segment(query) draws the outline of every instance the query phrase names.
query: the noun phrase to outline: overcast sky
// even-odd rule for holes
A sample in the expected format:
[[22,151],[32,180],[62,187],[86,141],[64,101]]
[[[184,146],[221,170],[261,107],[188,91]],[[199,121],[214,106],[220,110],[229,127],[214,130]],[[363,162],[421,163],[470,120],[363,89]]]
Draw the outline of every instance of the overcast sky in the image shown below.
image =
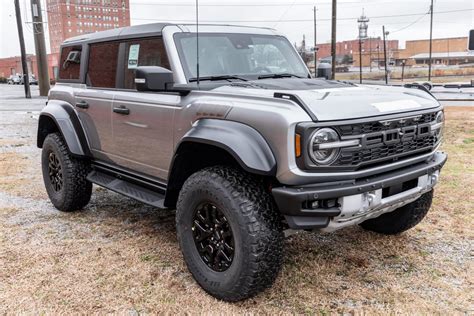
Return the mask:
[[[271,27],[288,36],[291,42],[300,42],[305,33],[308,45],[313,45],[313,4],[317,5],[317,28],[318,44],[330,41],[331,25],[331,0],[200,0],[200,18],[201,22],[238,24]],[[429,12],[430,0],[338,0],[338,15],[337,34],[338,40],[354,39],[358,36],[357,19],[364,9],[369,20],[369,36],[381,36],[383,24],[391,33],[389,39],[399,39],[402,43],[407,40],[429,38]],[[470,29],[474,29],[474,0],[434,0],[434,38],[467,36]],[[131,20],[132,25],[161,21],[190,22],[195,19],[195,9],[192,0],[130,0]],[[20,54],[13,0],[0,0],[0,57],[16,56]],[[34,52],[33,34],[31,26],[31,11],[28,0],[20,0],[23,18],[25,39],[28,54]],[[48,32],[46,39],[49,48]],[[41,0],[45,9],[45,0]],[[48,16],[44,11],[45,20]]]

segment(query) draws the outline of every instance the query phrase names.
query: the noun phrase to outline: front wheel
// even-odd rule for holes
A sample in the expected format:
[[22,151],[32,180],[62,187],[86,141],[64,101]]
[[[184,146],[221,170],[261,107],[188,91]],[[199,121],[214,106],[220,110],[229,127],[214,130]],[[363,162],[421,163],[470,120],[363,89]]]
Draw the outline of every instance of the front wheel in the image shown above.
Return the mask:
[[272,285],[278,274],[282,261],[283,236],[280,217],[269,194],[257,180],[238,170],[226,167],[212,167],[198,172],[188,178],[180,192],[177,207],[177,235],[185,261],[194,278],[203,289],[216,298],[227,301],[239,301],[253,296]]
[[393,235],[401,233],[412,228],[422,221],[428,212],[431,206],[433,197],[433,189],[416,200],[393,211],[372,219],[370,219],[360,224],[362,228],[382,234],[389,235]]
[[90,170],[89,164],[83,160],[72,156],[69,152],[66,143],[60,134],[54,133],[47,136],[43,144],[42,155],[42,168],[44,184],[49,197],[52,203],[58,210],[68,212],[82,209],[90,201],[92,190],[92,183],[86,180],[87,175]]

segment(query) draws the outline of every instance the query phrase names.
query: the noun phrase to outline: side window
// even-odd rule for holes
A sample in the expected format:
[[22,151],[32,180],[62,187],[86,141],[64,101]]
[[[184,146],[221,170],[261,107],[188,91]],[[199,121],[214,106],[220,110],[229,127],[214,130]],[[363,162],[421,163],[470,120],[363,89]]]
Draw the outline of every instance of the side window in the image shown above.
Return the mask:
[[80,79],[80,59],[82,48],[82,46],[70,46],[68,47],[63,47],[61,50],[59,69],[59,79],[70,80]]
[[153,38],[149,39],[142,39],[129,41],[125,42],[125,59],[123,79],[124,80],[123,89],[135,89],[135,85],[134,81],[135,77],[135,69],[139,66],[158,66],[170,69],[169,63],[162,38]]
[[87,76],[87,84],[93,87],[112,88],[116,88],[116,77],[117,63],[119,44],[118,42],[107,42],[105,43],[91,44],[90,46],[88,67]]

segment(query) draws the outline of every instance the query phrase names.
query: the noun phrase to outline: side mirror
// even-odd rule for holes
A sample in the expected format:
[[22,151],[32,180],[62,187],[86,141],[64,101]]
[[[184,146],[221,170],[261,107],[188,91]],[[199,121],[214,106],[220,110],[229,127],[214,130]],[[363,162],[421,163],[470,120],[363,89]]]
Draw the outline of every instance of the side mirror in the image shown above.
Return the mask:
[[66,69],[70,63],[76,64],[80,64],[81,56],[81,51],[73,50],[69,52],[66,59],[63,64],[63,69]]
[[162,67],[154,66],[141,66],[136,68],[135,77],[136,90],[141,91],[169,91],[172,87],[174,83],[173,78],[173,73],[169,70]]

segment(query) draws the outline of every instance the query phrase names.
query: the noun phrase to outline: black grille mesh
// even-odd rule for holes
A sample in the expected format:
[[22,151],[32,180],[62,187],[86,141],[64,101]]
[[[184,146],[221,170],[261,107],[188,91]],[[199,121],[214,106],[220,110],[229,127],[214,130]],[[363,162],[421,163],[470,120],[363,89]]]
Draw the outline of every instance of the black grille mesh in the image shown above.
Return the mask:
[[[407,156],[412,153],[422,151],[423,149],[430,150],[437,144],[438,140],[436,136],[430,134],[403,140],[399,142],[387,145],[382,142],[359,148],[348,148],[342,149],[340,156],[333,164],[333,166],[351,166],[368,165],[379,161],[394,160],[401,156]],[[335,127],[342,136],[353,136],[379,132],[428,123],[435,121],[437,112],[433,112],[401,120],[391,121],[384,124],[378,121],[357,124],[345,125]]]
[[427,123],[434,121],[436,117],[436,112],[432,113],[429,113],[418,116],[415,118],[408,118],[403,121],[405,122],[395,121],[390,122],[390,125],[385,125],[377,121],[375,122],[371,122],[356,124],[338,126],[336,128],[341,136],[349,136],[365,134],[398,128],[420,124]]

